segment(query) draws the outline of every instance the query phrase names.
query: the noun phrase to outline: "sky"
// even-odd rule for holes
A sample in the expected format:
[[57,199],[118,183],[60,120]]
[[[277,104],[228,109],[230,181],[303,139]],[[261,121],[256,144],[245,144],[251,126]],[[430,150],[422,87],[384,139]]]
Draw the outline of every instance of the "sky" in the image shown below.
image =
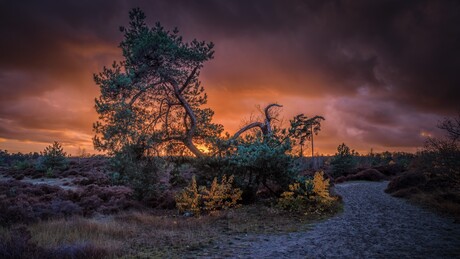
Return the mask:
[[442,133],[435,126],[446,117],[460,113],[460,1],[375,1],[359,0],[347,1],[263,0],[249,1],[199,0],[136,1],[120,0],[104,1],[92,0],[70,1],[0,1],[0,149],[12,152],[33,152],[42,150],[54,141],[60,141],[68,153],[75,154],[82,149],[94,154],[92,143],[92,125],[97,119],[93,101],[99,94],[99,89],[93,80],[93,75],[122,57],[118,45],[123,36],[118,27],[128,24],[128,11],[138,6],[144,11],[151,26],[157,21],[172,31],[176,26],[187,41],[194,39],[212,41],[215,45],[214,59],[204,64],[200,77],[208,96],[208,106],[215,111],[214,121],[223,124],[227,132],[233,133],[258,111],[257,107],[275,102],[283,105],[280,115],[285,122],[300,112],[309,116],[320,115],[325,117],[320,133],[315,138],[315,152],[321,154],[334,154],[339,144],[344,143],[362,153],[387,151],[402,151],[413,152],[420,149],[428,136],[438,136]]

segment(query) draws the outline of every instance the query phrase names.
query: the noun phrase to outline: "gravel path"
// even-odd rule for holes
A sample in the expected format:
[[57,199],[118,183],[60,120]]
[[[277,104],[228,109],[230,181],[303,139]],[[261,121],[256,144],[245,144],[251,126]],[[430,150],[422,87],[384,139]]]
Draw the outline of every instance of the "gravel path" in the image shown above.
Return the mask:
[[333,218],[313,225],[311,231],[276,235],[252,235],[236,236],[229,243],[221,244],[212,251],[203,252],[200,256],[214,258],[230,257],[235,258],[399,258],[460,258],[460,225],[449,218],[445,218],[384,193],[388,182],[350,182],[336,185],[336,192],[342,196],[344,201],[344,212]]

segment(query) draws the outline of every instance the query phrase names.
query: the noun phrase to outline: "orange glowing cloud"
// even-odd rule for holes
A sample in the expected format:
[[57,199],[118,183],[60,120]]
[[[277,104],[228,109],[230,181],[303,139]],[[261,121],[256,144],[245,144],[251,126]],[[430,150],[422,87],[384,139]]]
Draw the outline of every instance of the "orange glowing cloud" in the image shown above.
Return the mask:
[[[403,3],[375,3],[367,1],[346,1],[339,5],[326,1],[313,3],[297,0],[287,3],[279,1],[153,1],[114,1],[109,5],[92,1],[58,2],[44,0],[39,2],[5,2],[0,9],[0,80],[0,148],[15,152],[39,151],[54,141],[60,141],[68,153],[75,153],[82,147],[92,154],[92,124],[97,118],[94,108],[94,98],[99,95],[99,90],[93,81],[93,75],[116,60],[121,60],[121,50],[117,47],[122,36],[118,29],[119,25],[126,25],[128,10],[139,5],[147,14],[149,24],[160,20],[167,29],[178,26],[187,41],[194,38],[215,42],[215,59],[207,63],[202,70],[201,79],[209,97],[207,105],[215,111],[215,121],[224,125],[226,131],[233,133],[253,114],[258,114],[256,106],[276,102],[283,105],[280,119],[286,122],[296,114],[303,113],[308,116],[321,115],[327,118],[314,142],[318,153],[333,154],[337,146],[343,142],[362,153],[367,153],[372,147],[375,152],[387,150],[413,151],[422,146],[427,136],[437,136],[436,124],[439,120],[460,110],[458,85],[460,85],[457,68],[460,57],[457,45],[460,3],[430,0]],[[19,21],[14,14],[19,12],[23,15]]]

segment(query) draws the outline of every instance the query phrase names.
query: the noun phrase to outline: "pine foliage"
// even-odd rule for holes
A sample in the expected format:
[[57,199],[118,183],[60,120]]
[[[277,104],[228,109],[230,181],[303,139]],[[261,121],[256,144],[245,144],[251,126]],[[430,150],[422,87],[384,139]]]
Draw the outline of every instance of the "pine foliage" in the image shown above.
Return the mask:
[[66,153],[59,142],[55,141],[52,145],[46,147],[42,153],[42,155],[37,162],[36,167],[36,169],[40,171],[44,171],[56,169],[63,169],[67,166],[67,162]]

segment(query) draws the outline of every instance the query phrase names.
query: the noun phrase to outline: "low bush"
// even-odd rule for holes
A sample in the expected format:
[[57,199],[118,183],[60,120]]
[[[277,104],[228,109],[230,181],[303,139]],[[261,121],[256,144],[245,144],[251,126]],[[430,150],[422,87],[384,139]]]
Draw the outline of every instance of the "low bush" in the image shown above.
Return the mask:
[[215,177],[209,189],[204,186],[198,186],[194,176],[190,185],[190,186],[186,188],[176,196],[176,205],[180,213],[188,212],[196,216],[198,216],[203,213],[212,213],[218,210],[225,210],[229,208],[237,206],[238,201],[241,200],[242,191],[237,188],[233,188],[233,181],[235,177],[231,176],[228,178],[224,175],[222,178],[220,184]]
[[388,184],[388,186],[385,191],[385,192],[389,193],[393,193],[400,190],[415,187],[419,187],[425,184],[426,184],[427,180],[426,176],[422,173],[418,172],[406,172],[396,177]]
[[387,179],[386,175],[383,174],[379,171],[375,169],[366,169],[354,174],[353,174],[346,176],[342,176],[335,179],[335,182],[338,183],[346,181],[382,181]]
[[317,172],[312,179],[307,179],[302,183],[296,182],[290,185],[289,186],[289,191],[283,192],[278,200],[278,206],[285,210],[292,212],[308,214],[315,213],[321,214],[330,208],[337,199],[336,197],[330,196],[329,189],[329,179],[324,179],[324,172]]
[[129,186],[133,189],[133,197],[138,200],[150,205],[152,205],[156,201],[162,190],[162,186],[159,182],[159,175],[163,167],[164,161],[158,157],[145,156],[142,149],[135,146],[126,146],[123,150],[116,154],[114,158],[111,161],[111,167],[113,172],[111,178],[113,184],[121,184]]
[[45,219],[67,217],[74,215],[82,215],[89,216],[96,212],[108,214],[139,206],[132,199],[132,191],[129,187],[121,186],[102,187],[95,185],[90,185],[76,191],[64,190],[59,187],[39,184],[35,185],[12,180],[0,183],[0,214],[0,225],[7,226],[18,222],[27,223]]
[[[247,204],[255,201],[258,190],[262,186],[270,190],[272,190],[268,183],[274,183],[283,189],[287,189],[289,184],[295,177],[294,158],[287,153],[291,150],[291,145],[289,140],[273,134],[273,136],[267,136],[263,137],[259,135],[253,136],[249,136],[237,146],[236,152],[228,157],[228,164],[225,170],[226,173],[235,175],[235,179],[237,186],[243,190],[243,202]],[[274,196],[279,195],[272,191],[272,195]]]
[[34,161],[40,156],[37,152],[25,154],[20,153],[22,152],[14,153],[10,153],[6,150],[0,150],[0,166],[11,167],[22,170],[24,168],[30,168]]
[[351,173],[353,169],[355,169],[357,162],[355,158],[358,154],[358,153],[353,150],[349,150],[351,149],[344,143],[342,143],[342,144],[338,146],[337,151],[338,151],[332,159],[331,162],[332,176],[334,177],[345,176],[350,173]]

